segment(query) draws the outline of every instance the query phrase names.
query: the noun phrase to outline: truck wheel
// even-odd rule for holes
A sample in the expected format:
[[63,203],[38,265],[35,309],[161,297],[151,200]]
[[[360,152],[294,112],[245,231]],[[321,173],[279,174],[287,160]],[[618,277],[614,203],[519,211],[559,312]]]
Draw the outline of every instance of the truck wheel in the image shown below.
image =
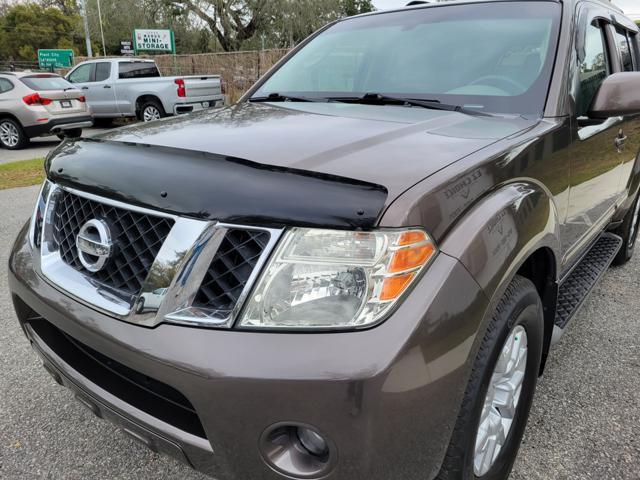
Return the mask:
[[536,386],[541,361],[544,332],[543,307],[536,289],[532,282],[517,275],[510,284],[495,310],[477,355],[448,450],[439,476],[439,480],[506,479],[509,475],[516,457],[526,425]]
[[16,150],[21,149],[27,146],[29,142],[29,139],[21,125],[12,119],[8,118],[0,119],[0,145],[5,148],[11,150]]
[[640,195],[637,195],[632,207],[627,213],[621,226],[613,232],[618,235],[623,239],[623,243],[618,253],[611,264],[618,266],[625,264],[632,258],[634,251],[640,225],[639,226],[640,210]]
[[154,100],[144,101],[139,110],[139,120],[144,122],[148,122],[158,120],[165,117],[166,114],[162,106],[156,101]]

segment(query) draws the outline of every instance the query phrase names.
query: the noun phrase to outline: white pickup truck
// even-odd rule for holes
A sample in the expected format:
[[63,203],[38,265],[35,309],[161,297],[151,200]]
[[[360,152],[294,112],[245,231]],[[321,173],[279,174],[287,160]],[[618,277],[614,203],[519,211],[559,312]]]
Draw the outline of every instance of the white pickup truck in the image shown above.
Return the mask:
[[143,121],[152,121],[167,116],[187,113],[224,104],[224,86],[220,75],[163,77],[154,61],[150,60],[113,58],[91,60],[78,64],[65,78],[83,91],[96,119],[110,119],[136,116]]

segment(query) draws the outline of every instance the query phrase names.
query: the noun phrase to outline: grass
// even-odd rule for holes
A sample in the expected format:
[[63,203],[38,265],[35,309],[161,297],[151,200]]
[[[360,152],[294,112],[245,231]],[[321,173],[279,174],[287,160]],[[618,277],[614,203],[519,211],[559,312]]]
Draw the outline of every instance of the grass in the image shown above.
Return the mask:
[[44,158],[37,158],[32,160],[13,162],[12,163],[0,164],[0,190],[35,185],[43,182],[45,175],[43,166],[44,162]]

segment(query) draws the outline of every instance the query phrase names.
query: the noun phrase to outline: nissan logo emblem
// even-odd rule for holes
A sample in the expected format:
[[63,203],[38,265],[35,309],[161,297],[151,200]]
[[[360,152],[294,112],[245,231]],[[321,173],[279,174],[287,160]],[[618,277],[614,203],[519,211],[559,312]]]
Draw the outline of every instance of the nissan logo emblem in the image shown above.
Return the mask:
[[76,246],[80,261],[86,270],[93,273],[98,272],[103,268],[113,253],[113,245],[111,236],[111,232],[107,223],[102,220],[93,219],[86,222],[81,228],[76,239]]

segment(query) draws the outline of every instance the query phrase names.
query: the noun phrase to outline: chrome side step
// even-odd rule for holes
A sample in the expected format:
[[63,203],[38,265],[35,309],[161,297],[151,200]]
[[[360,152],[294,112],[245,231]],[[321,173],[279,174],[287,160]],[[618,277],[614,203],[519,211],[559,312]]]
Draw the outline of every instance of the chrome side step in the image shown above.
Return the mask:
[[622,245],[623,241],[620,237],[611,233],[604,233],[581,260],[564,282],[560,285],[557,306],[554,330],[551,344],[555,344],[559,341],[567,326],[576,314],[592,290],[611,264]]

